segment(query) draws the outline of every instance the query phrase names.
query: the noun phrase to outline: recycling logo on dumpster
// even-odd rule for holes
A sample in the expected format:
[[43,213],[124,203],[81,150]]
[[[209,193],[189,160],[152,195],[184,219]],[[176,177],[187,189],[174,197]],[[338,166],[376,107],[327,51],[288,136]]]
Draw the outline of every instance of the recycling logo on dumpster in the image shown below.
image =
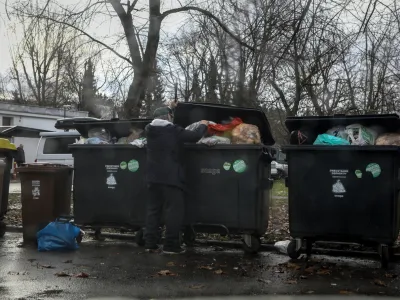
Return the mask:
[[105,165],[105,166],[107,173],[106,183],[108,187],[108,189],[115,189],[117,182],[115,177],[115,173],[117,173],[120,167],[120,165]]
[[40,195],[40,182],[39,180],[36,180],[32,181],[32,196],[34,200],[35,198],[35,200],[39,199]]
[[117,186],[117,183],[113,173],[111,173],[107,179],[106,182],[108,186],[108,187],[113,189],[116,184]]
[[342,182],[338,179],[336,182],[336,183],[333,184],[332,188],[332,192],[335,194],[342,194],[346,193],[346,190]]

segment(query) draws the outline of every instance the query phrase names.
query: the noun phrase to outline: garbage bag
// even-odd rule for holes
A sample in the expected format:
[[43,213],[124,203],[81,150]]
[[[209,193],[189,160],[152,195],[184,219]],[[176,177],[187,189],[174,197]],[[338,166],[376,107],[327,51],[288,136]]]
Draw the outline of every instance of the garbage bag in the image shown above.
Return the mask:
[[373,145],[375,144],[375,140],[377,137],[377,133],[373,130],[369,128],[363,126],[359,124],[353,124],[346,127],[346,131],[348,135],[348,141],[353,145],[363,146],[366,145]]
[[242,123],[242,124],[237,125],[232,131],[232,143],[235,144],[261,144],[261,141],[260,132],[257,126],[255,125]]
[[337,126],[328,130],[326,133],[334,136],[337,137],[347,140],[348,139],[348,135],[346,131],[346,127],[344,126]]
[[285,240],[287,241],[279,241],[274,244],[275,249],[281,253],[284,254],[288,254],[288,252],[287,250],[289,245],[291,241],[289,240]]
[[127,143],[131,143],[136,140],[140,138],[142,135],[144,130],[142,129],[135,128],[131,128],[130,132],[132,133],[127,137]]
[[376,143],[376,145],[385,145],[389,146],[391,145],[396,146],[400,146],[400,133],[384,133],[386,134],[382,134],[377,138]]
[[93,128],[88,131],[88,137],[91,138],[95,138],[95,137],[100,139],[103,141],[108,142],[111,140],[111,136],[109,131],[103,128]]
[[317,138],[314,143],[314,145],[350,145],[350,143],[346,140],[342,138],[333,136],[334,135],[326,134],[319,134]]
[[91,137],[86,140],[86,144],[109,144],[109,142],[105,141],[98,137]]
[[237,126],[243,123],[243,121],[239,118],[234,118],[230,121],[226,122],[226,124],[209,124],[208,127],[208,132],[210,136],[217,135],[217,136],[221,136],[230,137],[233,129]]
[[217,136],[213,136],[209,137],[204,137],[197,143],[200,144],[205,144],[209,146],[212,146],[218,144],[231,144],[231,140],[229,138]]
[[45,228],[41,230],[37,233],[38,247],[38,251],[45,251],[68,250],[75,250],[79,248],[78,244],[76,239],[80,233],[80,228],[68,222],[55,221],[48,224]]
[[142,147],[146,146],[147,142],[147,139],[145,138],[139,138],[141,139],[137,139],[130,143],[131,145],[136,146],[140,148],[144,148]]

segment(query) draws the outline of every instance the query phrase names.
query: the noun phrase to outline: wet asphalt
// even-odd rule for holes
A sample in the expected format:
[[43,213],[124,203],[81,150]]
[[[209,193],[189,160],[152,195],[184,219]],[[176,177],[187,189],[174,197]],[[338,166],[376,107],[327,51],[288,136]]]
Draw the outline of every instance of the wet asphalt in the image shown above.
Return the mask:
[[399,296],[400,280],[397,276],[400,272],[400,265],[394,264],[390,270],[381,270],[377,260],[338,257],[314,256],[309,260],[290,261],[285,255],[271,252],[263,252],[253,256],[246,255],[240,250],[215,247],[198,247],[191,249],[184,255],[176,256],[143,253],[143,249],[132,242],[111,240],[101,241],[85,240],[76,252],[38,252],[32,244],[21,247],[22,236],[18,233],[8,233],[0,241],[0,299],[86,299],[94,297],[133,297],[142,299],[232,295],[335,295],[378,295]]

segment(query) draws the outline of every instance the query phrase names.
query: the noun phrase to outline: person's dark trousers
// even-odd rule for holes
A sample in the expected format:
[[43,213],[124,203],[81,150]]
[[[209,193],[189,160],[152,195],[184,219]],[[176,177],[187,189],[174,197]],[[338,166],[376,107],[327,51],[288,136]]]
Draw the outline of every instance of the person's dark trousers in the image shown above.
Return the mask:
[[149,201],[147,205],[147,216],[145,232],[145,245],[146,249],[154,249],[157,247],[158,237],[158,230],[161,224],[164,203],[165,205],[165,215],[166,237],[164,245],[165,248],[180,248],[180,231],[182,227],[184,218],[184,192],[180,189],[176,187],[158,184],[151,184],[149,187]]

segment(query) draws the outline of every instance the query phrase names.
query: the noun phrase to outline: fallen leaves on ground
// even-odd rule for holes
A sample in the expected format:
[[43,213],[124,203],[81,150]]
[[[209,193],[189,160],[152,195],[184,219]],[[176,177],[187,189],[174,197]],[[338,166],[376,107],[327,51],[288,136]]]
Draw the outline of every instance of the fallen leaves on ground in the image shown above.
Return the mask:
[[289,280],[285,282],[288,284],[294,284],[292,285],[297,284],[297,281],[295,280]]
[[399,276],[396,274],[386,273],[385,276],[387,278],[396,278]]
[[168,267],[172,267],[176,266],[175,262],[169,262],[165,265]]
[[55,273],[55,276],[60,277],[70,277],[71,275],[63,271],[61,272]]
[[89,274],[83,272],[73,275],[73,277],[80,278],[89,278]]
[[204,285],[192,285],[188,287],[191,289],[201,289],[205,287]]
[[309,267],[305,269],[304,272],[308,274],[313,274],[315,270],[314,269],[313,267]]
[[53,269],[54,267],[50,265],[42,265],[38,264],[38,266],[37,264],[38,268]]
[[385,284],[382,280],[376,279],[374,279],[373,283],[378,286],[383,287],[387,287],[386,282]]
[[339,294],[344,295],[353,295],[353,292],[345,290],[341,290],[340,292],[339,290]]
[[162,270],[157,273],[159,276],[177,276],[177,274],[173,273],[168,270]]
[[219,275],[225,274],[223,273],[225,272],[221,269],[217,269],[219,270],[215,270],[214,273],[214,274]]
[[300,279],[308,279],[308,277],[304,275],[302,275],[301,274]]
[[322,269],[322,270],[317,271],[317,275],[331,275],[331,271],[326,269]]
[[260,278],[258,279],[256,280],[258,281],[266,284],[270,284],[272,282],[269,280],[265,280]]
[[288,262],[286,266],[290,269],[300,270],[301,268],[301,266],[297,264]]
[[213,267],[209,266],[200,266],[199,269],[208,270],[213,270]]
[[63,263],[68,264],[72,263],[74,261],[70,260],[65,260],[67,261],[63,261]]

